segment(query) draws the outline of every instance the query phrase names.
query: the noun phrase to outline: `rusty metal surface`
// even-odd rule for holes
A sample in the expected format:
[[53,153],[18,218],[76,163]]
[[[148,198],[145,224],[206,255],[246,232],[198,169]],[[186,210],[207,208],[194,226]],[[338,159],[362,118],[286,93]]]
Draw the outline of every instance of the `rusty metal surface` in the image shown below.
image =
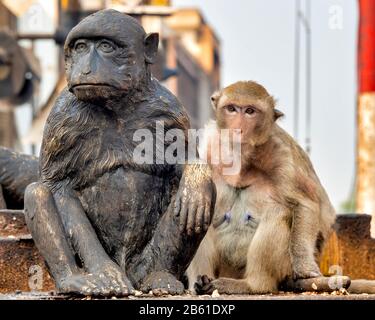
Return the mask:
[[[336,222],[334,226],[334,232],[326,245],[322,259],[321,266],[323,273],[328,274],[329,267],[334,266],[339,266],[342,270],[343,274],[348,276],[352,279],[368,279],[375,280],[375,239],[370,236],[370,228],[371,216],[362,214],[343,214],[337,216]],[[334,271],[339,271],[337,267]]]
[[21,237],[0,237],[0,293],[7,293],[19,291],[31,291],[32,289],[36,289],[44,291],[49,291],[54,289],[54,284],[47,270],[43,259],[37,250],[30,236],[25,236]]
[[0,210],[0,237],[6,237],[25,236],[30,234],[27,228],[24,216],[23,211],[19,210]]

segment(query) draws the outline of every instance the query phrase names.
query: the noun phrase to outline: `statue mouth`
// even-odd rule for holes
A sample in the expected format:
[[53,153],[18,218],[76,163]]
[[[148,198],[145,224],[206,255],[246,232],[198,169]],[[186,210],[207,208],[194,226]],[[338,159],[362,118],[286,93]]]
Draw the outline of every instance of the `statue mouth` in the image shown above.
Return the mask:
[[72,89],[89,89],[101,87],[101,88],[105,87],[108,88],[112,88],[114,87],[108,84],[102,83],[81,83],[72,86]]

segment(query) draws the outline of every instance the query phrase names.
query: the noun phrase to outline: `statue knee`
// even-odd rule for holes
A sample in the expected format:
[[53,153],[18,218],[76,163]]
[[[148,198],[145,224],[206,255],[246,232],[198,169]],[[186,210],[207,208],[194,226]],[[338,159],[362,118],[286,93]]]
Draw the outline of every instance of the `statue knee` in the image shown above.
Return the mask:
[[51,193],[49,189],[43,183],[39,182],[34,182],[27,186],[27,187],[25,191],[25,200],[45,199],[51,196]]
[[24,209],[26,219],[30,220],[34,217],[36,209],[39,207],[38,204],[43,203],[45,203],[50,196],[51,198],[51,193],[49,189],[41,183],[39,182],[34,182],[27,186],[26,190],[25,191],[25,196],[24,203],[25,211]]

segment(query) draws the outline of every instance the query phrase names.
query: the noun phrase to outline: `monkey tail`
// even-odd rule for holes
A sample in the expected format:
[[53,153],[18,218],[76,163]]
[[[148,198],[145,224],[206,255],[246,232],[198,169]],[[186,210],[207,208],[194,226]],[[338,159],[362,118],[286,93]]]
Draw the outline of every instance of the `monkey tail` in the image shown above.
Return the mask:
[[349,293],[358,294],[366,293],[369,294],[375,294],[375,280],[371,280],[360,279],[356,280],[351,280],[351,284],[349,288],[347,289]]

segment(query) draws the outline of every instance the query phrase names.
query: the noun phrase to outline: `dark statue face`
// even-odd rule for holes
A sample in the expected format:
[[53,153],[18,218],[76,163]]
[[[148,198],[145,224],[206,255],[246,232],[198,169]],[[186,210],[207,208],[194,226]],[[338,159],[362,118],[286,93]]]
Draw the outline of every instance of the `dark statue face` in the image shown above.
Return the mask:
[[145,76],[146,71],[146,67],[143,55],[138,55],[134,46],[123,47],[108,39],[104,38],[100,39],[77,39],[74,44],[71,51],[71,67],[68,76],[69,89],[81,100],[91,102],[99,102],[103,100],[111,100],[123,94],[127,94],[130,89],[140,83]]
[[92,15],[81,21],[68,35],[65,46],[65,54],[66,72],[69,90],[80,100],[105,106],[107,101],[116,101],[134,91],[142,89],[150,78],[150,74],[148,64],[153,63],[157,55],[158,41],[158,33],[146,34],[141,25],[133,18],[112,10],[106,10]]

